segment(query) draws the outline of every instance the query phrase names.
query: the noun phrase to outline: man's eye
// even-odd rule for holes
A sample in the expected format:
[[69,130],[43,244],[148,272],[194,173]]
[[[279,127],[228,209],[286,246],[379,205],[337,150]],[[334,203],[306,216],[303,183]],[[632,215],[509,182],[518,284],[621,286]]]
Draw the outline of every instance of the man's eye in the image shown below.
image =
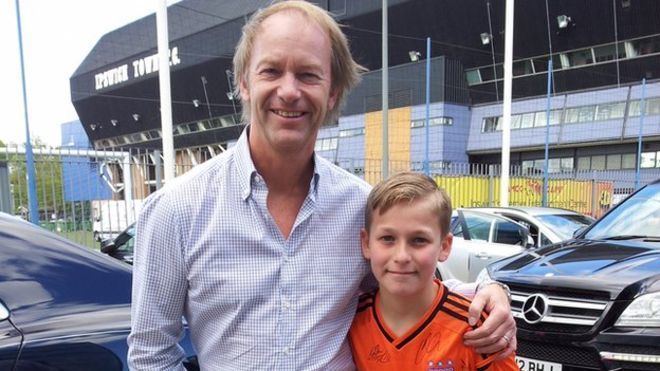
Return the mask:
[[305,73],[300,74],[301,78],[305,81],[314,82],[320,80],[320,78],[317,74],[309,72]]
[[260,73],[261,75],[272,76],[277,74],[279,72],[274,68],[265,68],[260,71]]

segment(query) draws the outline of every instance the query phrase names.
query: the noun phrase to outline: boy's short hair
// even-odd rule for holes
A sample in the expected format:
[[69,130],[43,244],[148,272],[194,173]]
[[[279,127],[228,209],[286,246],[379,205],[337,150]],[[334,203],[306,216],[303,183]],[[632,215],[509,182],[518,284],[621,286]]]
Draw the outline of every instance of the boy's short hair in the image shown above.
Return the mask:
[[432,211],[437,213],[443,237],[449,232],[450,222],[452,212],[451,199],[443,188],[439,187],[433,179],[423,174],[412,172],[400,172],[379,183],[373,188],[368,197],[365,215],[365,229],[369,232],[373,217],[373,214],[377,209],[380,215],[385,212],[395,205],[404,202],[410,202],[427,197],[431,197],[432,205]]

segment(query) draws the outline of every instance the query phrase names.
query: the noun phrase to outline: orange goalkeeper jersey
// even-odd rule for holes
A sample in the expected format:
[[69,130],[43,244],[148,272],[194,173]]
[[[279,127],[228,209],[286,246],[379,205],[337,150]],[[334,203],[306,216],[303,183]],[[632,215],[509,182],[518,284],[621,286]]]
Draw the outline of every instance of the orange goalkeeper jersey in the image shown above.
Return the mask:
[[[463,345],[463,334],[470,329],[467,319],[470,302],[467,298],[449,291],[440,281],[435,281],[439,286],[438,293],[431,307],[424,315],[417,324],[400,337],[396,336],[386,325],[379,311],[379,293],[363,295],[360,299],[356,316],[349,332],[349,338],[357,370],[397,370],[461,371],[468,370],[518,370],[513,355],[503,360],[493,361],[494,355],[477,354],[473,348]],[[484,311],[478,325],[487,317]]]

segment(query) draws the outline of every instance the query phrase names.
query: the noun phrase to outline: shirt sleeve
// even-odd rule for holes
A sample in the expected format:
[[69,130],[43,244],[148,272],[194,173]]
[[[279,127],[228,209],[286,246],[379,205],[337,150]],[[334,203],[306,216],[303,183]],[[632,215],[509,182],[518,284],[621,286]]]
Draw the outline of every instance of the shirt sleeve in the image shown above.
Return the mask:
[[182,363],[185,353],[178,343],[183,335],[182,317],[187,290],[187,284],[180,223],[166,193],[158,192],[148,199],[137,221],[135,250],[134,255],[131,320],[131,332],[128,338],[128,362],[130,370],[184,370]]
[[513,354],[504,359],[500,360],[494,361],[494,359],[498,353],[494,353],[484,358],[477,362],[476,367],[479,371],[483,370],[494,371],[518,371],[520,367],[518,367],[515,359],[515,355]]
[[445,286],[451,291],[455,293],[460,294],[470,299],[473,299],[477,291],[477,282],[469,283],[465,283],[457,279],[449,279],[442,281]]

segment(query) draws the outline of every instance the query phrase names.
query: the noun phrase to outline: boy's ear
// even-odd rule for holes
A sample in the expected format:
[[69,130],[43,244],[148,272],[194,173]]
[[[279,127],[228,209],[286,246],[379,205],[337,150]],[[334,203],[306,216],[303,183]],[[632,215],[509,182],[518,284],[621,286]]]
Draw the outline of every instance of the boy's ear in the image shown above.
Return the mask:
[[453,236],[451,233],[447,233],[443,239],[442,238],[441,246],[441,250],[438,256],[438,260],[439,262],[443,262],[447,260],[450,254],[452,246],[453,240]]
[[369,240],[369,235],[366,229],[362,228],[360,234],[361,245],[362,253],[365,259],[369,260],[370,258],[370,252],[368,244]]

